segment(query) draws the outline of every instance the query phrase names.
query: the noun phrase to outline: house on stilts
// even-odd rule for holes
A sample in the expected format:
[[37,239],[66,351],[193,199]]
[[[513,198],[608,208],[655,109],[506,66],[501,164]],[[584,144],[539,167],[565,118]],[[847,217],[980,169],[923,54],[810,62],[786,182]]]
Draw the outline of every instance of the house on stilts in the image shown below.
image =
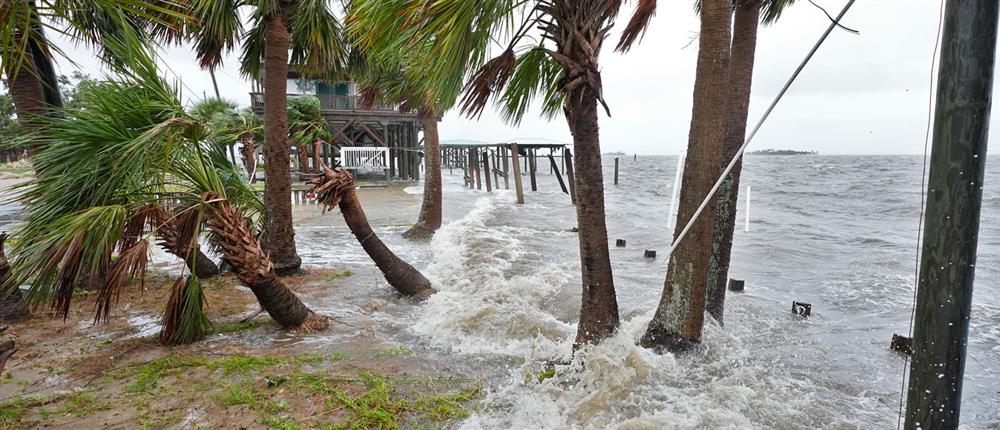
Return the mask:
[[[287,81],[287,93],[289,97],[306,95],[315,97],[320,101],[321,111],[330,127],[333,139],[317,148],[311,145],[306,151],[308,158],[317,154],[327,165],[334,166],[340,164],[350,169],[358,168],[360,163],[372,163],[372,156],[351,157],[349,163],[345,153],[368,154],[379,154],[379,160],[372,167],[385,167],[389,178],[401,180],[419,180],[422,163],[422,129],[415,113],[401,109],[400,105],[376,103],[371,106],[364,106],[355,83],[351,81],[325,81],[305,78],[290,69]],[[264,117],[264,98],[261,82],[255,82],[251,94],[251,108],[258,117]]]

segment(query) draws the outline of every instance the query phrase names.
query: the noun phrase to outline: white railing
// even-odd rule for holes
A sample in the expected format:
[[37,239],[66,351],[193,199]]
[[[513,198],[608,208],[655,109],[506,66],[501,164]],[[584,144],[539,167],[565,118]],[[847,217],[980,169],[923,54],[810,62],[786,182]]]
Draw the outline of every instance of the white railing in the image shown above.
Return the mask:
[[345,169],[357,170],[382,171],[389,168],[389,149],[385,147],[344,147],[340,149],[340,156],[341,164]]

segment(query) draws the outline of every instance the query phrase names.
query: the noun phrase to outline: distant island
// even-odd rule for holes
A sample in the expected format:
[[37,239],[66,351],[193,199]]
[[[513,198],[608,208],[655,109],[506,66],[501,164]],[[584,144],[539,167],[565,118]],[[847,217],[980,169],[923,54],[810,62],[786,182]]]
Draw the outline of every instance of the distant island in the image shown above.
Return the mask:
[[751,155],[819,155],[818,151],[801,151],[781,149],[764,149],[762,150],[752,151],[747,154]]

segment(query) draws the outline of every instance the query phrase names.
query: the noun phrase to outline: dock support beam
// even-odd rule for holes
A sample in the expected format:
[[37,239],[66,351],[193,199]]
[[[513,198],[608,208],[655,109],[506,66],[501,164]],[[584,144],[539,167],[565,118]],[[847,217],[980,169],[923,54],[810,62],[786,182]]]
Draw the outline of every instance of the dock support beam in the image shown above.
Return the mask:
[[535,150],[533,149],[528,149],[527,154],[528,161],[529,167],[529,174],[531,190],[533,192],[537,192],[536,172],[537,166]]
[[517,204],[524,204],[524,196],[522,184],[521,166],[519,162],[519,158],[518,147],[516,143],[512,143],[510,148],[512,160],[512,164],[514,179]]
[[904,429],[959,429],[961,397],[973,292],[973,287],[992,94],[997,34],[998,1],[949,1],[945,7],[932,144],[916,307],[914,317],[913,358],[911,363]]
[[482,155],[482,159],[483,169],[485,173],[485,183],[487,192],[492,192],[492,185],[490,171],[491,173],[490,162],[490,156],[488,148]]

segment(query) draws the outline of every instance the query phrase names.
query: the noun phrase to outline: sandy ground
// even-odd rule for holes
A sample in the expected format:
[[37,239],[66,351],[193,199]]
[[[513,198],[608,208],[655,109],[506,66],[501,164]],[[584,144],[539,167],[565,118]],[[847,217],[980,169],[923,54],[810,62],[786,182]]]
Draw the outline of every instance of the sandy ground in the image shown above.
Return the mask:
[[[284,330],[263,313],[248,323],[240,322],[260,309],[253,295],[230,275],[205,281],[206,310],[217,332],[192,345],[168,347],[158,343],[159,320],[175,274],[169,265],[153,266],[144,285],[135,284],[125,291],[107,323],[93,324],[95,294],[78,293],[65,319],[42,306],[29,320],[11,325],[3,337],[15,339],[20,348],[0,377],[0,428],[390,428],[447,428],[468,414],[483,388],[475,376],[440,362],[426,359],[382,335],[371,314],[387,303],[408,303],[384,287],[372,288],[383,280],[372,264],[332,269],[307,266],[304,274],[285,278],[288,285],[308,303],[323,304],[322,312],[333,318],[329,330],[303,334]],[[375,225],[399,217],[399,210],[416,213],[420,199],[395,188],[361,190],[370,221]],[[314,207],[298,207],[296,214],[300,224],[341,222],[338,214],[319,215]]]

